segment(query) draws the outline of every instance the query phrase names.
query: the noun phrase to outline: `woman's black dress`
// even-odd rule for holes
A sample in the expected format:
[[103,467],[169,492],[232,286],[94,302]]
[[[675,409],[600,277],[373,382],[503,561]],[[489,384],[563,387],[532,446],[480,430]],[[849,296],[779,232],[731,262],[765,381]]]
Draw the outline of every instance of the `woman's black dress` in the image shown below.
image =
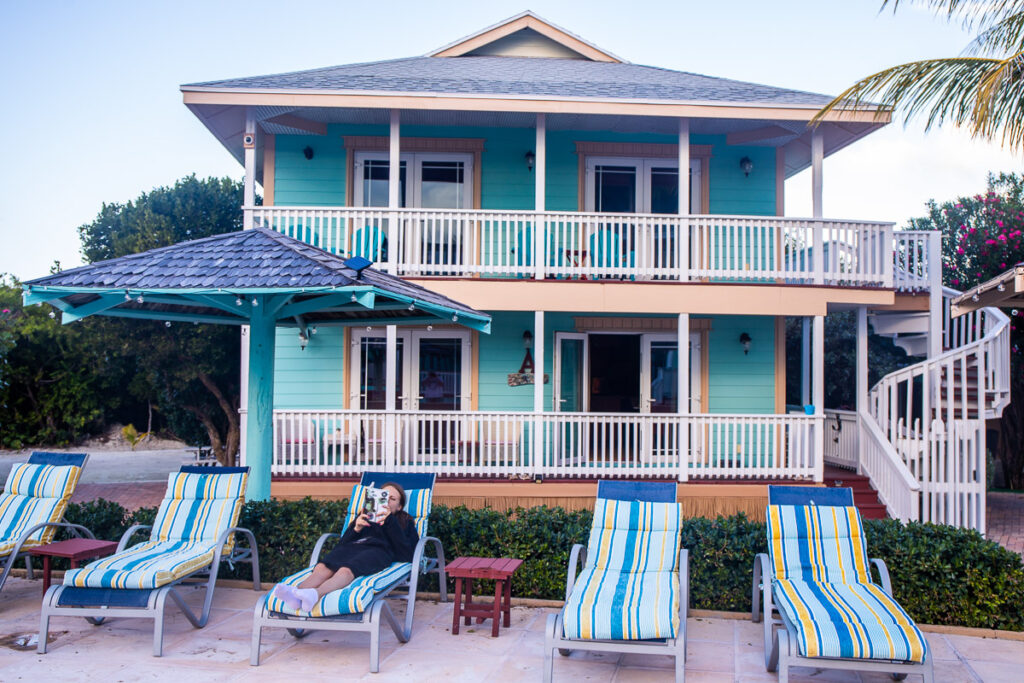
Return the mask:
[[359,532],[355,532],[354,521],[347,529],[336,546],[321,562],[331,570],[336,571],[343,567],[348,567],[356,577],[372,574],[384,569],[394,562],[410,562],[419,539],[413,519],[406,514],[396,513],[388,516],[382,524],[370,523]]

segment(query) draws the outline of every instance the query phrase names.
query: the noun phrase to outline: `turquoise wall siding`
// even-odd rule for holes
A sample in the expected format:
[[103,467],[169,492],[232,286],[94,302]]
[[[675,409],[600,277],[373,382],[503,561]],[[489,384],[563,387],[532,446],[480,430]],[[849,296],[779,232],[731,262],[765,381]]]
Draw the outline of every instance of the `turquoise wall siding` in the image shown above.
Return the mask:
[[340,409],[343,404],[343,371],[344,363],[343,332],[341,328],[320,327],[304,350],[300,349],[297,328],[278,328],[276,341],[274,407],[281,409]]
[[[298,135],[276,135],[275,188],[274,204],[335,206],[344,204],[346,161],[343,140],[344,135],[389,135],[387,126],[331,124],[326,136]],[[481,161],[481,209],[533,209],[535,175],[526,167],[525,154],[536,147],[534,129],[404,126],[401,135],[411,137],[442,137],[481,138],[485,140]],[[775,157],[773,148],[726,146],[724,136],[693,136],[692,144],[713,146],[710,164],[710,212],[722,214],[771,215],[775,212]],[[675,143],[677,138],[668,135],[590,131],[549,131],[547,139],[547,176],[546,209],[556,211],[576,211],[578,207],[578,158],[575,151],[576,141]],[[739,159],[749,156],[755,166],[751,176],[745,177],[739,167]],[[314,150],[314,158],[308,161],[301,152],[307,145]]]

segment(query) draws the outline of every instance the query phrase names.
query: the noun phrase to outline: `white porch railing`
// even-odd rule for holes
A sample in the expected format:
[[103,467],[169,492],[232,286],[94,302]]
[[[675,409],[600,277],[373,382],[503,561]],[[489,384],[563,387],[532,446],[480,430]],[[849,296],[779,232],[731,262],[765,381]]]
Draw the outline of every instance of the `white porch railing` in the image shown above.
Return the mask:
[[551,278],[598,278],[683,281],[699,279],[744,282],[782,282],[808,284],[893,286],[893,229],[890,223],[752,216],[636,214],[512,211],[261,206],[248,208],[254,225],[270,228],[337,254],[362,256],[401,276],[475,276]]
[[859,428],[856,411],[844,410],[825,410],[826,418],[824,424],[824,458],[826,463],[853,470],[857,470],[859,465],[859,447],[858,432]]
[[862,411],[859,416],[860,469],[871,481],[877,492],[879,500],[886,505],[890,516],[905,522],[920,520],[920,492],[922,487],[894,449],[871,415]]
[[428,471],[450,476],[503,477],[669,477],[681,479],[741,478],[822,480],[822,461],[814,456],[814,430],[821,428],[821,418],[795,415],[719,415],[540,413],[521,412],[313,411],[275,410],[273,475],[356,475],[367,469],[385,469],[389,471]]

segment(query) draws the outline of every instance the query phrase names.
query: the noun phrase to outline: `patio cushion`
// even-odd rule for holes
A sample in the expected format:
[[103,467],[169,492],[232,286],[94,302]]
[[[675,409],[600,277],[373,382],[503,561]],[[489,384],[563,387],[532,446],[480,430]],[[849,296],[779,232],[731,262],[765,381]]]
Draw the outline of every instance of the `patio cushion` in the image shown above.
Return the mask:
[[211,541],[151,541],[136,545],[112,556],[95,561],[84,567],[67,571],[63,580],[64,585],[77,587],[131,589],[152,589],[165,585],[210,565],[214,557],[216,543]]
[[898,604],[878,586],[870,583],[855,583],[849,584],[784,579],[774,582],[775,598],[796,629],[799,652],[806,657],[855,658],[923,663],[927,650],[926,641],[914,622]]
[[[414,489],[405,491],[407,499],[405,509],[414,519],[418,535],[422,537],[426,535],[427,527],[432,501],[432,489]],[[347,513],[341,528],[342,534],[354,520],[362,508],[365,498],[365,485],[357,484],[353,488]],[[381,488],[387,481],[373,482],[375,488]]]
[[[359,577],[346,587],[323,596],[309,612],[298,609],[290,609],[280,600],[274,597],[271,593],[266,596],[267,606],[270,611],[299,616],[322,617],[361,613],[369,607],[375,595],[395,583],[409,578],[412,565],[407,562],[395,562],[385,569],[372,575]],[[311,567],[283,579],[281,583],[297,585],[313,572]]]
[[596,500],[586,562],[563,609],[564,635],[572,639],[633,640],[675,638],[679,628],[678,561],[681,508],[680,504],[600,499]]
[[[19,538],[31,527],[44,522],[60,522],[67,504],[77,484],[82,467],[29,464],[13,464],[0,499],[0,557],[11,553]],[[55,530],[52,526],[34,532],[22,548],[27,548],[48,543],[52,540]]]
[[870,583],[869,569],[864,532],[859,513],[855,507],[822,506],[790,506],[770,505],[767,511],[767,531],[773,578],[846,583]]

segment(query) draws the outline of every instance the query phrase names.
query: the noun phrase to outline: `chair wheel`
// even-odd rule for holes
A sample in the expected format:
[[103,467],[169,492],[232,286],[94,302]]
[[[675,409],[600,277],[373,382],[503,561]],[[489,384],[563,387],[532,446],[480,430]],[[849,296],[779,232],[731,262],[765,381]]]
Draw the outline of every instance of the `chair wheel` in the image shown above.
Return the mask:
[[903,673],[892,673],[891,675],[893,679],[898,681],[903,680],[907,678],[907,674]]
[[570,649],[560,648],[558,648],[558,653],[562,656],[566,657],[570,655],[571,651]]
[[101,625],[105,621],[106,617],[84,617],[90,624],[97,626]]
[[296,638],[300,639],[305,637],[309,635],[311,631],[307,629],[297,628],[288,628],[287,630],[289,634]]

